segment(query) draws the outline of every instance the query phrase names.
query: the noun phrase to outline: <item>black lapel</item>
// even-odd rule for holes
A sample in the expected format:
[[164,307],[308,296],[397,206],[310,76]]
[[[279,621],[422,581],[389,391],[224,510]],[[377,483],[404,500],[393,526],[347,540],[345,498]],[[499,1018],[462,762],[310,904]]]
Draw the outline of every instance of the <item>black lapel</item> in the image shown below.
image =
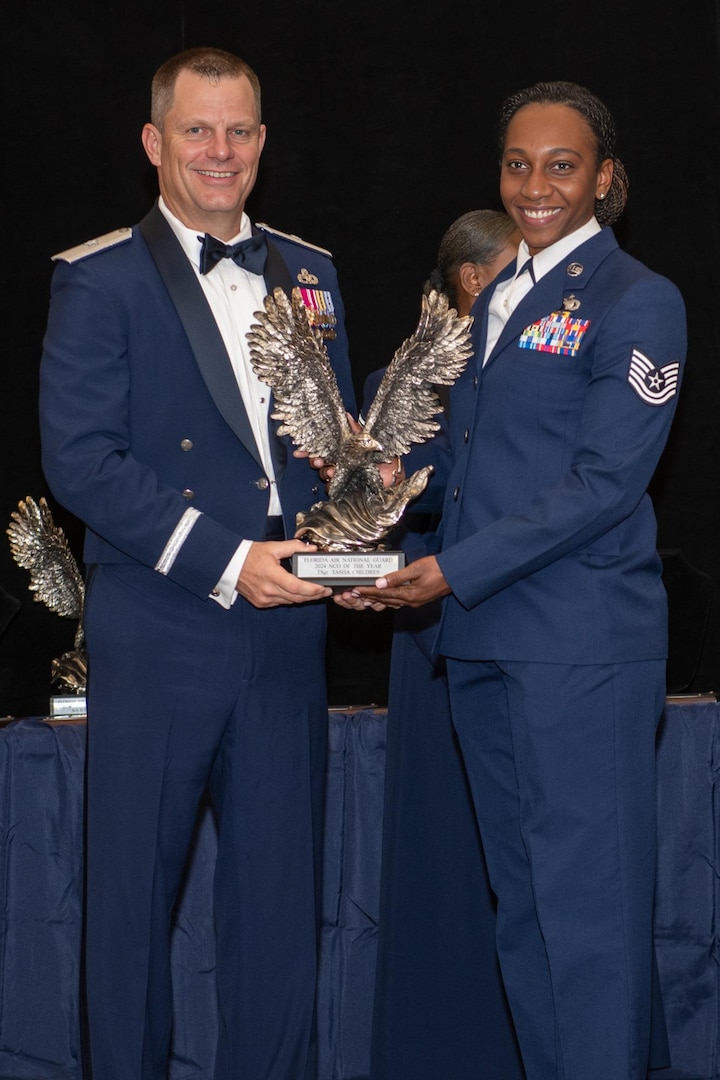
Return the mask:
[[221,415],[262,468],[261,460],[233,369],[221,336],[201,287],[191,266],[171,228],[156,205],[140,224],[140,230],[176,309],[205,382]]
[[279,251],[268,236],[266,235],[268,253],[264,276],[269,295],[277,287],[281,287],[290,299],[293,287],[297,286],[293,281],[289,270]]

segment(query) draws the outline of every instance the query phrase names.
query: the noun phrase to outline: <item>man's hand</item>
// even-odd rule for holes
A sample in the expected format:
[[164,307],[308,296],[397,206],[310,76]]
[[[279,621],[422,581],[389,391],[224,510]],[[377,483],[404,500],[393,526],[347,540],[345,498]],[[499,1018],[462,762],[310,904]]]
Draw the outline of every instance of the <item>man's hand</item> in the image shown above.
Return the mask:
[[364,586],[355,588],[347,592],[338,594],[334,598],[336,603],[340,606],[357,610],[369,607],[379,611],[384,607],[397,608],[405,606],[416,608],[442,596],[449,595],[452,591],[443,575],[435,556],[427,556],[416,561],[402,569],[377,580],[374,587]]
[[237,592],[257,608],[267,608],[319,600],[332,595],[332,590],[328,587],[300,580],[281,566],[279,562],[297,552],[314,552],[316,547],[296,540],[253,542],[240,572],[236,588]]

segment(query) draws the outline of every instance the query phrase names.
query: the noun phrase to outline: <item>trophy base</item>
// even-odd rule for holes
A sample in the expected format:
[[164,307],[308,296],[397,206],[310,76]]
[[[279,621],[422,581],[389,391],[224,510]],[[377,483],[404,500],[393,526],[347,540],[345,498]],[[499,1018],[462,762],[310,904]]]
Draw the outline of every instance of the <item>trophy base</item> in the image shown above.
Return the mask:
[[50,698],[50,717],[54,719],[70,719],[83,718],[87,716],[86,697],[83,695],[58,695]]
[[335,588],[352,587],[358,585],[373,585],[376,579],[403,568],[405,564],[405,553],[401,551],[375,551],[373,552],[329,552],[297,553],[292,556],[292,572],[300,579]]

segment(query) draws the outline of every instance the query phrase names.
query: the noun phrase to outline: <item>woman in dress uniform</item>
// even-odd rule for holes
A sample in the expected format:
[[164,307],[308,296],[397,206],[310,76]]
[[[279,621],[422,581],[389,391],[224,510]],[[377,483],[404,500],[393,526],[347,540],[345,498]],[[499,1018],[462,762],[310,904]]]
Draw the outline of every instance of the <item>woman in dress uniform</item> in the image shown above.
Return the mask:
[[445,596],[436,650],[446,658],[453,724],[458,734],[493,888],[498,898],[496,945],[528,1080],[645,1080],[649,1059],[653,954],[652,917],[656,848],[654,738],[665,695],[667,608],[656,547],[656,524],[647,488],[669,433],[686,349],[685,307],[675,286],[620,250],[610,227],[623,210],[628,182],[616,156],[613,118],[595,95],[573,83],[539,83],[510,97],[501,110],[500,190],[504,207],[523,235],[517,259],[473,307],[475,356],[452,392],[450,421],[453,458],[443,509],[441,549],[376,583],[338,598],[339,603],[419,607]]

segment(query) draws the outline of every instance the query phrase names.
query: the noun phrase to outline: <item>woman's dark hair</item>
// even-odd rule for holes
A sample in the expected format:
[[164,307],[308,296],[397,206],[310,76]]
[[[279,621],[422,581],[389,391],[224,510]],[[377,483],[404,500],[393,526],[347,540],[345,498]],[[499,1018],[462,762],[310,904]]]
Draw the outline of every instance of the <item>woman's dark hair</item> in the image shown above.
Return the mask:
[[538,83],[517,92],[506,99],[501,108],[499,127],[499,143],[502,154],[508,126],[514,115],[524,106],[532,104],[560,104],[572,108],[580,114],[588,126],[596,142],[597,165],[609,158],[613,163],[613,177],[611,186],[604,200],[596,200],[595,214],[599,223],[603,225],[612,225],[618,220],[627,202],[628,179],[624,166],[615,154],[615,125],[611,114],[603,102],[587,89],[575,83],[562,81]]
[[432,286],[447,294],[452,305],[457,301],[452,280],[454,274],[467,262],[485,265],[491,263],[506,246],[517,229],[506,213],[490,210],[474,210],[464,214],[452,223],[443,236],[439,246],[437,267],[430,276]]

